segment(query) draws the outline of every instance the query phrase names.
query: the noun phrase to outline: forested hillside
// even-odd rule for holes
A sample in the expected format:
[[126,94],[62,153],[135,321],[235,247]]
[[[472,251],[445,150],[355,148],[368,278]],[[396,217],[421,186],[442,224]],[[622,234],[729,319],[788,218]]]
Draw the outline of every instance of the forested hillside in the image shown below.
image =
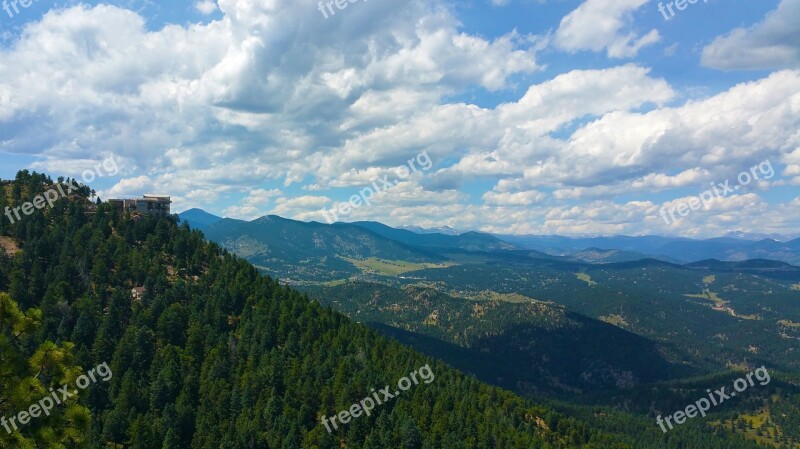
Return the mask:
[[[701,263],[683,266],[651,259],[610,264],[589,264],[527,250],[472,251],[436,246],[453,239],[438,235],[433,246],[414,246],[410,240],[394,242],[421,251],[431,251],[448,260],[439,264],[407,260],[383,241],[378,258],[366,246],[325,243],[349,241],[353,225],[320,225],[267,217],[249,224],[249,235],[260,235],[259,240],[281,243],[281,235],[289,235],[298,252],[284,251],[283,256],[265,261],[248,246],[226,245],[268,273],[287,272],[300,289],[358,321],[370,324],[383,333],[484,381],[536,400],[556,400],[552,405],[572,416],[579,416],[596,429],[637,436],[640,447],[651,447],[661,436],[654,418],[717,385],[718,380],[764,364],[779,377],[797,367],[798,277],[797,268],[778,262]],[[796,449],[799,443],[791,435],[791,425],[800,415],[797,381],[782,387],[762,388],[745,401],[714,411],[714,416],[670,432],[669,444],[690,443],[692,448],[721,446],[740,447],[739,436],[775,446]],[[408,231],[397,232],[373,222],[371,231],[382,233],[355,242],[398,236],[406,240]],[[230,241],[229,224],[209,236],[219,242]],[[347,272],[336,269],[315,270],[317,264],[351,266]],[[353,253],[355,247],[366,252]]]
[[687,375],[690,371],[679,365],[669,363],[662,354],[670,350],[612,325],[576,314],[557,304],[532,300],[521,295],[472,300],[453,297],[429,288],[409,285],[401,289],[385,285],[361,282],[350,282],[335,286],[303,288],[312,296],[359,321],[385,324],[379,327],[382,331],[426,353],[444,360],[463,371],[473,373],[486,382],[524,393],[545,393],[572,397],[608,389],[626,389],[639,384]]
[[[658,448],[728,449],[757,447],[752,443],[725,435],[710,437],[701,422],[664,435],[647,420],[602,408],[596,414],[546,402],[535,403],[483,383],[384,337],[262,274],[247,262],[204,240],[203,235],[171,220],[118,214],[108,206],[88,201],[88,188],[1,229],[4,241],[15,248],[14,255],[0,254],[0,355],[4,379],[0,414],[13,417],[51,388],[70,384],[92,368],[107,364],[113,375],[82,390],[46,417],[40,417],[9,433],[0,432],[0,448],[56,447],[201,449],[234,448],[390,448],[413,449],[454,448],[591,448],[595,449]],[[320,419],[348,409],[365,396],[428,364],[436,380],[418,386],[330,433]],[[5,204],[18,204],[54,184],[50,178],[21,172],[15,183],[3,185]]]
[[[612,442],[627,439],[593,431],[584,425],[479,382],[393,342],[259,273],[252,265],[203,240],[202,235],[164,219],[120,217],[104,204],[89,214],[87,201],[60,200],[53,209],[39,211],[12,226],[3,226],[4,237],[13,239],[21,250],[14,257],[0,256],[0,291],[6,292],[31,318],[22,333],[5,312],[1,315],[3,351],[16,353],[17,362],[2,358],[2,373],[29,377],[31,369],[18,360],[32,356],[44,342],[73,342],[63,347],[74,355],[74,365],[82,370],[106,362],[114,373],[109,382],[92,385],[79,400],[91,413],[91,422],[81,427],[77,416],[66,415],[67,425],[50,418],[32,422],[10,436],[0,430],[0,447],[54,447],[52,441],[64,441],[64,447],[187,448],[438,448],[633,447]],[[331,415],[425,364],[430,364],[436,381],[420,386],[330,435],[319,419]],[[4,188],[12,203],[32,197],[53,181],[38,175],[21,174],[15,184]],[[46,387],[62,383],[57,366],[48,366],[39,374]],[[27,399],[0,402],[0,413],[11,417]],[[54,435],[48,427],[89,429]],[[130,289],[144,286],[144,295],[134,300]]]
[[226,249],[248,260],[264,272],[292,282],[310,279],[328,281],[355,275],[359,270],[345,258],[399,258],[403,260],[422,263],[431,262],[441,262],[446,259],[423,249],[411,247],[403,243],[388,239],[358,226],[342,224],[331,226],[319,223],[306,223],[274,216],[266,216],[250,222],[230,219],[224,219],[204,227],[204,233],[209,239],[218,243]]

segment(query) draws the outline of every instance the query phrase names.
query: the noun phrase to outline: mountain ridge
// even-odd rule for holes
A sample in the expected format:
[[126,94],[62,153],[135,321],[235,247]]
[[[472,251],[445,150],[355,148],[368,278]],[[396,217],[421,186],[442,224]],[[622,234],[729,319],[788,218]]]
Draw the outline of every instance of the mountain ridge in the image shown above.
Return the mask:
[[250,221],[222,218],[199,209],[192,209],[178,214],[180,219],[205,232],[210,232],[218,237],[222,226],[227,225],[236,227],[244,223],[269,226],[291,223],[301,229],[323,228],[328,226],[332,229],[351,229],[356,226],[377,236],[388,239],[432,255],[448,250],[496,252],[507,251],[533,250],[551,257],[570,257],[574,260],[595,263],[604,263],[642,260],[651,258],[679,264],[693,263],[709,259],[736,262],[754,259],[774,260],[800,266],[800,238],[784,242],[768,237],[752,240],[727,235],[708,239],[695,239],[654,235],[635,236],[573,237],[554,235],[528,235],[518,236],[469,231],[457,233],[417,232],[408,229],[392,227],[376,221],[340,222],[332,224],[299,221],[274,215],[267,215]]

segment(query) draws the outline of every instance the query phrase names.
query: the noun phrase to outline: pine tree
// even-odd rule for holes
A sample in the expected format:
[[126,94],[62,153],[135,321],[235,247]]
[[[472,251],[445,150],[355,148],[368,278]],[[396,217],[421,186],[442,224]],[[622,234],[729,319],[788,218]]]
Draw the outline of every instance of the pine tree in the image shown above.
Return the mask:
[[[18,306],[7,294],[0,292],[0,415],[8,429],[0,428],[0,448],[69,447],[81,448],[88,447],[87,436],[90,424],[89,410],[77,403],[77,398],[61,399],[62,404],[44,398],[51,398],[50,389],[72,384],[83,371],[72,364],[72,344],[57,345],[48,341],[41,344],[30,355],[25,349],[25,342],[35,335],[41,324],[41,312],[34,308],[23,313]],[[4,419],[17,419],[18,413],[30,410],[36,405],[40,406],[39,417],[33,418],[25,425],[18,421],[10,423]],[[41,407],[51,405],[48,416],[41,413]]]

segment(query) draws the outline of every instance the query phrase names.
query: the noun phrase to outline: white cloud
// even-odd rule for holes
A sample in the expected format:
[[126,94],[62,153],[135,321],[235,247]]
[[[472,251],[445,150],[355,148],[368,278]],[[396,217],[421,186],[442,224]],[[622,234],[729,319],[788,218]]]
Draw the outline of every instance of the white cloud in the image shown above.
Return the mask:
[[[41,22],[29,24],[18,43],[0,53],[0,99],[0,125],[8,137],[0,145],[3,151],[25,153],[35,151],[55,161],[91,157],[110,148],[119,156],[130,159],[142,174],[172,171],[186,174],[213,166],[217,180],[238,178],[241,183],[284,177],[289,184],[320,170],[325,154],[368,131],[381,128],[401,118],[436,105],[442,97],[473,85],[491,90],[503,88],[511,76],[538,70],[535,54],[540,47],[514,32],[491,41],[459,31],[459,23],[446,9],[424,1],[369,3],[329,21],[313,14],[317,3],[310,0],[272,4],[221,0],[218,4],[225,17],[205,25],[169,26],[157,31],[147,31],[143,19],[132,12],[111,6],[81,6],[49,12]],[[337,164],[366,167],[369,161],[355,158]],[[66,139],[80,144],[67,147],[61,143]]]
[[543,201],[546,197],[546,195],[538,191],[508,192],[497,192],[492,191],[484,193],[483,197],[485,203],[489,205],[502,206],[528,206]]
[[[520,232],[679,232],[658,225],[658,205],[648,200],[654,191],[665,192],[724,179],[768,157],[785,164],[783,183],[800,183],[800,70],[778,72],[689,102],[658,71],[640,63],[593,69],[543,72],[539,58],[548,39],[513,32],[491,39],[467,31],[449,8],[439,1],[368,2],[326,21],[311,0],[289,2],[219,0],[220,18],[206,24],[170,25],[154,30],[136,13],[112,6],[80,6],[49,12],[0,53],[0,151],[37,157],[42,168],[79,173],[83,163],[113,154],[126,165],[118,182],[101,193],[107,196],[131,196],[151,191],[172,193],[176,209],[214,205],[231,217],[250,218],[272,213],[294,218],[322,220],[321,210],[332,205],[344,188],[356,191],[426,149],[435,167],[394,187],[371,206],[357,209],[347,219],[371,219],[390,223]],[[646,2],[642,0],[588,1],[564,18],[555,40],[560,49],[604,51],[612,58],[633,56],[658,38],[657,31],[635,30],[632,19]],[[796,225],[794,218],[771,222],[755,215],[726,213],[724,223],[741,229],[762,225],[771,229]],[[723,226],[699,215],[687,221],[686,233],[710,232]],[[281,183],[331,195],[288,197],[291,188],[269,189]],[[758,26],[747,31],[748,43],[770,42]],[[783,204],[772,209],[794,214],[798,206]]]
[[630,30],[634,12],[644,5],[648,3],[648,0],[587,0],[563,19],[556,33],[556,43],[560,48],[573,52],[581,50],[591,50],[596,52],[606,50],[608,56],[612,58],[627,58],[636,56],[640,49],[660,41],[660,34],[654,29],[642,35]]
[[764,20],[749,28],[738,28],[726,35],[717,37],[712,43],[703,49],[702,60],[703,64],[710,67],[728,70],[748,70],[794,68],[800,67],[800,0],[782,0],[777,9],[769,13]]
[[268,203],[271,199],[282,195],[282,191],[278,189],[273,189],[269,190],[263,189],[255,189],[250,191],[248,197],[244,201],[244,203],[251,206],[255,206],[264,205]]
[[276,205],[269,213],[274,215],[285,216],[283,217],[301,215],[308,212],[320,210],[332,202],[329,198],[322,196],[313,196],[308,195],[291,198],[277,198]]
[[195,9],[199,11],[202,15],[209,15],[213,13],[218,10],[217,3],[213,0],[200,0],[195,3]]

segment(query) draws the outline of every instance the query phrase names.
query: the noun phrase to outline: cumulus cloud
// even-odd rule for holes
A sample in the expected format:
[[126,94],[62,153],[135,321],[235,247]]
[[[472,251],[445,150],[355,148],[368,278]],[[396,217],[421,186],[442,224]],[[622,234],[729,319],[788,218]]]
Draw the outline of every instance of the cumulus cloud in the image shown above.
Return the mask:
[[269,214],[284,216],[294,216],[311,210],[320,209],[327,205],[332,201],[328,198],[323,196],[315,196],[308,195],[291,198],[278,198],[276,201],[276,206]]
[[727,70],[748,70],[794,68],[800,67],[800,26],[800,0],[782,0],[777,9],[769,13],[764,20],[748,28],[738,28],[723,36],[719,36],[709,45],[703,49],[702,62],[705,66]]
[[202,15],[209,15],[218,10],[217,3],[213,0],[200,0],[195,3],[195,9],[199,11]]
[[528,206],[546,199],[546,195],[537,191],[507,192],[497,192],[491,191],[484,193],[483,198],[486,204],[500,206]]
[[[445,7],[427,2],[374,2],[327,21],[313,14],[317,2],[243,2],[219,0],[223,18],[205,25],[169,26],[157,31],[147,31],[143,19],[133,12],[108,5],[84,6],[51,11],[39,22],[28,25],[20,39],[0,54],[0,99],[0,124],[8,137],[0,145],[3,151],[25,153],[36,151],[53,161],[92,157],[105,150],[130,159],[141,172],[168,170],[186,172],[215,167],[214,180],[224,181],[284,178],[286,183],[297,182],[321,169],[326,154],[365,133],[403,118],[436,105],[442,97],[471,86],[492,90],[504,88],[512,75],[537,71],[536,46],[528,37],[512,33],[491,41],[460,31],[458,22]],[[353,157],[348,168],[390,161]],[[395,159],[416,154],[405,148]]]
[[634,12],[647,3],[649,0],[586,0],[582,5],[563,18],[556,33],[556,44],[561,48],[573,52],[583,50],[600,51],[605,50],[610,58],[627,58],[636,56],[640,49],[660,41],[661,37],[657,30],[653,29],[646,33],[641,35],[631,30]]
[[[435,168],[408,178],[367,207],[356,209],[347,219],[508,232],[615,233],[676,232],[659,224],[658,204],[649,199],[650,192],[667,192],[722,179],[767,158],[782,162],[787,182],[800,183],[800,70],[784,70],[687,102],[658,72],[641,63],[544,73],[540,57],[549,39],[513,31],[492,39],[468,32],[447,5],[439,1],[367,2],[325,21],[312,0],[291,2],[218,0],[194,3],[203,14],[219,7],[219,18],[202,24],[170,25],[154,30],[137,13],[110,5],[82,6],[50,11],[40,21],[28,23],[19,38],[0,52],[0,151],[39,157],[38,167],[81,174],[88,163],[114,154],[126,167],[101,197],[127,196],[150,192],[173,194],[176,210],[220,204],[218,210],[231,217],[254,218],[269,213],[295,218],[325,220],[320,211],[370,183],[425,150]],[[556,49],[605,51],[610,58],[630,57],[659,39],[657,31],[636,30],[632,19],[645,0],[587,1],[563,19],[555,37]],[[788,228],[799,224],[791,219],[770,222],[753,214],[730,215],[721,205],[726,224],[742,229],[759,225]],[[747,30],[748,45],[781,41],[757,26]],[[686,233],[713,232],[720,223],[704,225],[700,216],[686,221]],[[290,196],[296,183],[308,193],[325,191],[325,195]],[[797,200],[774,209],[797,214]],[[758,211],[764,199],[748,196],[746,200]],[[468,100],[489,93],[494,101]]]
[[255,189],[250,191],[248,197],[244,201],[245,204],[252,206],[257,206],[266,204],[270,202],[270,200],[283,194],[280,189],[272,189],[268,190],[264,189]]

